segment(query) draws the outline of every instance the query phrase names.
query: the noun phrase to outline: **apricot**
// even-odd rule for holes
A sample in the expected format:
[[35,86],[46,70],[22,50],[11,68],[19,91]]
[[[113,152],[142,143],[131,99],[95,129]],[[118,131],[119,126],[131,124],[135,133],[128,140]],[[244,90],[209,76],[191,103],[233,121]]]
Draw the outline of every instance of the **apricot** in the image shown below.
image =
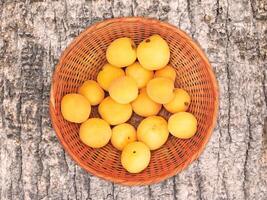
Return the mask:
[[101,117],[111,125],[117,125],[125,122],[128,121],[132,114],[132,108],[130,104],[121,104],[115,101],[110,97],[106,97],[100,104],[98,107],[99,115],[100,113]]
[[161,77],[157,77],[149,81],[146,88],[147,93],[150,98],[154,101],[161,104],[165,104],[171,101],[174,97],[174,82],[168,78]]
[[149,150],[154,150],[159,148],[167,141],[169,133],[168,128],[167,122],[166,121],[163,117],[157,116],[150,116],[141,121],[137,129],[137,136],[138,140],[143,142],[151,149]]
[[189,95],[185,90],[181,89],[175,89],[174,94],[175,95],[173,99],[168,103],[163,105],[167,111],[172,112],[170,113],[182,112],[187,110],[190,104],[191,100],[190,96]]
[[103,90],[97,82],[92,80],[87,80],[89,81],[85,81],[81,86],[78,91],[78,93],[82,95],[87,98],[91,105],[98,105],[104,98],[104,92]]
[[162,77],[169,78],[173,81],[175,81],[176,77],[176,72],[174,68],[170,65],[165,66],[164,68],[160,69],[155,72],[155,77]]
[[121,163],[122,165],[128,172],[133,173],[138,173],[144,170],[149,164],[151,156],[151,153],[149,149],[144,143],[140,142],[133,142],[128,144],[127,144],[125,148],[123,150],[121,156]]
[[117,67],[124,67],[130,65],[135,62],[136,58],[136,47],[132,39],[130,38],[124,37],[114,40],[108,47],[106,53],[106,57],[109,63]]
[[100,148],[106,145],[109,141],[111,137],[112,133],[110,126],[107,122],[102,119],[98,118],[91,118],[81,124],[79,132],[79,136],[82,142],[87,145],[93,148]]
[[129,76],[123,76],[114,80],[111,84],[109,88],[109,94],[112,99],[119,103],[123,104],[127,104],[137,98],[138,94],[138,89],[137,84],[133,78]]
[[152,79],[154,75],[153,71],[148,70],[142,67],[139,63],[140,62],[136,62],[126,68],[126,75],[131,77],[136,81],[138,88],[142,88],[145,87],[148,82],[148,81]]
[[117,78],[125,75],[125,71],[124,73],[123,69],[118,68],[108,63],[104,65],[102,69],[98,74],[97,77],[97,81],[102,88],[107,91],[112,81]]
[[187,139],[191,137],[196,133],[197,129],[197,120],[193,114],[186,112],[180,112],[175,114],[174,114],[169,118],[168,123],[168,129],[171,134],[176,137],[183,139]]
[[162,106],[161,104],[155,102],[151,99],[150,99],[148,95],[147,96],[146,88],[143,88],[140,92],[140,93],[136,99],[131,103],[133,111],[138,115],[144,117],[152,116],[153,115],[157,115],[160,110]]
[[114,127],[113,127],[112,131],[111,142],[113,146],[119,150],[121,150],[129,143],[136,141],[137,136],[136,135],[136,131],[134,127],[131,124],[125,123],[121,124],[120,124]]
[[67,120],[68,121],[76,123],[81,123],[87,120],[89,117],[91,111],[91,107],[90,103],[87,99],[87,98],[79,94],[73,93],[71,93],[64,96],[61,101],[61,112],[63,116],[63,118]]
[[160,69],[164,67],[168,64],[170,57],[170,50],[168,45],[166,41],[159,35],[155,34],[144,40],[138,45],[137,50],[137,56],[138,60],[143,67],[149,70],[156,70]]

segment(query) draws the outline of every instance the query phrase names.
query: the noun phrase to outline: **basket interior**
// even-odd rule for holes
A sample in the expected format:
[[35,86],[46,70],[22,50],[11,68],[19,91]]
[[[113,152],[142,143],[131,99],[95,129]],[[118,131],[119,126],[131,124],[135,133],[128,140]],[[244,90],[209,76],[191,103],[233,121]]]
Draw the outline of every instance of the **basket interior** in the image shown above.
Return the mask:
[[[54,113],[56,117],[53,122],[58,128],[57,134],[61,136],[66,148],[73,158],[88,171],[94,174],[116,182],[141,183],[151,183],[170,176],[182,169],[185,165],[199,150],[206,139],[208,130],[212,126],[215,110],[214,102],[215,98],[214,87],[207,64],[199,54],[183,35],[173,31],[173,28],[169,28],[158,23],[150,23],[149,20],[144,22],[136,20],[128,22],[119,21],[95,28],[78,37],[75,45],[68,49],[68,53],[63,56],[54,78],[54,98],[55,106]],[[102,66],[106,63],[105,52],[108,45],[115,39],[121,37],[129,37],[133,39],[137,45],[138,43],[152,34],[160,34],[169,44],[171,51],[171,55],[170,64],[175,68],[177,75],[175,86],[180,87],[188,91],[191,96],[192,100],[189,111],[195,115],[198,121],[198,127],[197,134],[190,139],[186,140],[178,139],[170,135],[168,140],[165,145],[161,148],[152,152],[152,156],[150,164],[143,172],[136,174],[131,174],[125,171],[120,162],[120,152],[113,147],[110,143],[105,147],[98,149],[91,148],[83,144],[79,139],[79,124],[70,123],[64,120],[60,112],[60,102],[62,97],[66,94],[72,92],[77,92],[78,87],[86,80],[91,79],[96,80],[96,77]],[[142,118],[134,114],[130,119],[130,123],[137,127]],[[99,117],[97,107],[93,107],[91,117]],[[167,120],[169,115],[163,108],[159,113]]]

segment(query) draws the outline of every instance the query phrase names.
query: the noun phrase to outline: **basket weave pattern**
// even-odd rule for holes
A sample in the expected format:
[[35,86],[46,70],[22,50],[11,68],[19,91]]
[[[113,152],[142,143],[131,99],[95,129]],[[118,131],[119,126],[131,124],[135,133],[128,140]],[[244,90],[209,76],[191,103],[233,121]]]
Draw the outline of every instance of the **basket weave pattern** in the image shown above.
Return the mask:
[[[192,161],[196,159],[203,150],[212,132],[216,121],[218,106],[218,90],[216,80],[206,57],[200,49],[185,33],[173,26],[156,20],[133,17],[131,18],[120,18],[108,20],[94,25],[90,27],[77,37],[74,41],[64,52],[58,64],[53,76],[50,100],[50,112],[53,126],[56,131],[58,137],[65,149],[77,163],[90,173],[114,182],[129,185],[141,185],[155,183],[165,179],[174,175],[189,165]],[[168,42],[171,52],[170,64],[175,68],[177,75],[175,86],[182,88],[188,91],[192,99],[189,111],[195,115],[198,121],[198,127],[197,134],[190,139],[186,140],[179,139],[170,135],[168,140],[163,147],[152,152],[151,162],[148,167],[143,172],[136,174],[131,174],[124,170],[120,162],[120,152],[113,147],[110,143],[104,147],[99,149],[93,149],[83,144],[79,139],[79,124],[70,123],[63,119],[60,110],[60,105],[61,99],[66,93],[77,92],[79,86],[86,80],[92,79],[95,80],[98,73],[106,61],[105,54],[107,46],[115,39],[121,37],[131,37],[137,45],[144,39],[153,34],[159,34]],[[136,128],[142,118],[134,114],[129,120]],[[93,107],[90,117],[99,117],[96,107]],[[168,120],[169,114],[163,108],[159,114]]]

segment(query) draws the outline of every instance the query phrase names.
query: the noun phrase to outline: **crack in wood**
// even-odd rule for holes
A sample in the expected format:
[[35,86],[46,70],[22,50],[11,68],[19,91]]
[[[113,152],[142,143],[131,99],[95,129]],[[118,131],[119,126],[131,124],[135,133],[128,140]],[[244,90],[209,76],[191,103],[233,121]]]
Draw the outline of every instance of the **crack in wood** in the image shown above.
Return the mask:
[[50,171],[48,168],[48,172],[46,180],[47,180],[46,191],[46,196],[50,195],[49,194],[50,188],[50,182],[51,174],[50,176]]
[[86,177],[87,182],[86,183],[88,186],[87,192],[87,196],[86,200],[91,200],[90,195],[90,187],[91,189],[90,184],[91,180],[89,176],[88,177],[87,179]]
[[263,156],[265,156],[264,160],[266,163],[266,168],[267,166],[267,155],[266,157],[264,153],[267,149],[267,117],[265,117],[264,120],[263,127],[263,131],[262,135],[263,139],[262,144],[262,148]]
[[186,0],[187,2],[187,9],[189,20],[191,25],[190,30],[192,38],[194,38],[196,30],[195,29],[195,25],[193,17],[194,18],[193,12],[192,14],[191,2],[190,0]]
[[110,0],[111,4],[110,8],[109,9],[109,10],[111,14],[111,18],[114,18],[113,8],[114,6],[114,0]]
[[227,190],[226,182],[224,178],[224,174],[223,173],[222,185],[225,192],[225,194],[227,198],[228,199],[226,200],[231,199],[229,195],[228,188]]
[[218,21],[218,17],[219,17],[221,13],[221,9],[219,1],[221,0],[216,0],[216,13],[215,20],[216,24]]
[[10,190],[10,196],[9,194],[10,197],[8,198],[13,199],[13,184],[11,179]]
[[63,159],[64,163],[67,168],[67,172],[69,172],[69,166],[67,162],[66,155],[66,153],[63,149],[62,151]]
[[[18,147],[17,155],[18,157],[19,172],[18,175],[18,181],[20,184],[21,185],[21,189],[22,197],[25,198],[24,184],[23,181],[22,177],[23,175],[23,165],[22,148],[20,144]],[[20,143],[22,139],[21,136],[21,129],[22,131],[21,124],[21,113],[22,97],[20,92],[19,95],[18,102],[16,106],[17,118],[19,126],[18,125],[17,132],[18,140]],[[21,65],[20,72],[20,78],[22,75],[22,67]],[[22,91],[22,84],[20,87],[20,91]]]
[[[1,67],[0,80],[0,86],[1,84],[0,91],[0,112],[1,116],[0,123],[0,128],[1,126],[4,130],[5,124],[5,116],[4,103],[3,105],[4,99],[4,84],[5,86],[4,79],[4,66]],[[4,59],[3,61],[0,57],[0,64],[4,63]],[[2,134],[0,134],[0,139],[2,138]],[[1,190],[1,186],[0,188]]]
[[173,186],[173,196],[174,200],[178,200],[177,195],[176,182],[176,176],[174,176],[173,178],[172,176]]
[[113,200],[116,199],[114,195],[115,190],[114,183],[112,183],[112,198]]
[[75,199],[77,200],[77,191],[76,178],[76,165],[74,165],[74,170],[73,174],[74,172],[73,177],[73,187],[74,185],[73,189],[74,187],[74,191]]
[[[216,182],[217,185],[215,186],[218,186],[220,170],[219,161],[220,163],[220,158],[221,154],[220,154],[222,147],[222,133],[220,124],[220,120],[219,120],[219,122],[217,123],[219,135],[218,141],[219,145],[218,151],[216,155],[217,156],[216,167],[218,170],[218,172]],[[215,193],[216,187],[213,187],[212,199],[215,199]],[[220,118],[220,115],[219,113],[218,119],[221,119]]]
[[[263,71],[262,88],[263,88],[264,100],[266,108],[267,108],[267,90],[266,86],[267,82],[266,76],[267,70]],[[267,65],[266,63],[266,67],[267,69]]]
[[152,191],[150,185],[148,185],[148,196],[149,200],[150,200],[154,199],[152,197]]
[[18,182],[19,182],[21,186],[21,191],[23,199],[25,197],[24,184],[22,179],[23,171],[23,166],[22,168],[23,164],[22,151],[21,145],[19,145],[17,155],[18,155],[18,159],[17,161],[19,165],[19,169],[18,173],[19,177],[18,178]]
[[[37,161],[39,168],[38,175],[37,179],[40,180],[43,172],[43,168],[42,155],[40,155],[40,143],[42,142],[43,132],[43,124],[42,126],[43,121],[43,117],[44,99],[44,82],[43,73],[42,69],[40,75],[41,73],[40,80],[42,85],[41,88],[41,97],[39,99],[39,103],[37,104],[42,105],[38,108],[40,115],[40,116],[37,122],[38,122],[38,124],[40,135],[36,142],[37,142]],[[39,185],[37,180],[36,184],[37,192],[37,199],[39,196]]]
[[135,12],[134,12],[138,6],[138,4],[136,0],[132,0],[131,11],[132,16],[135,16]]
[[228,0],[227,1],[226,12],[225,29],[227,38],[226,45],[226,61],[225,59],[226,64],[226,68],[227,82],[228,100],[228,114],[227,127],[227,131],[229,138],[229,142],[232,143],[232,138],[230,129],[231,121],[231,112],[232,104],[231,100],[232,96],[231,91],[231,76],[229,66],[229,51],[228,46],[230,41],[230,37],[228,27],[228,20],[227,20],[229,17],[229,4]]
[[201,186],[202,180],[202,176],[199,165],[199,161],[197,161],[196,175],[197,177],[196,176],[197,190],[197,198],[200,200],[202,200],[203,199],[202,194],[203,193],[202,190],[202,184]]
[[251,123],[250,119],[250,115],[247,109],[246,113],[248,128],[248,133],[249,133],[248,137],[247,141],[248,140],[246,149],[245,154],[244,171],[244,179],[243,183],[244,197],[245,200],[248,199],[249,195],[248,191],[246,187],[246,183],[248,178],[248,162],[251,146],[251,141],[253,140],[252,135]]

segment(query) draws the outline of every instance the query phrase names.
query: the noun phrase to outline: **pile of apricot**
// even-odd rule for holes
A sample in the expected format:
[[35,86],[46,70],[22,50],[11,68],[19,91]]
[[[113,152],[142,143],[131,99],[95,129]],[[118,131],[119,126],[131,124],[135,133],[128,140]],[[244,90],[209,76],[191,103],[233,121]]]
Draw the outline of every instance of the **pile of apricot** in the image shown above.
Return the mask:
[[[151,150],[156,150],[163,146],[169,137],[169,133],[178,138],[187,139],[193,136],[197,130],[197,121],[193,114],[186,112],[190,106],[191,98],[188,92],[181,88],[175,88],[174,83],[177,75],[175,69],[169,64],[170,56],[170,49],[168,43],[159,35],[153,35],[141,42],[137,47],[131,38],[124,37],[116,39],[107,47],[106,54],[107,63],[102,68],[98,74],[96,80],[87,80],[80,86],[77,92],[68,94],[63,97],[61,103],[61,111],[64,119],[76,123],[81,123],[79,135],[82,142],[92,148],[100,148],[111,142],[114,147],[121,151],[121,164],[129,173],[138,173],[145,169],[149,164],[151,155]],[[137,128],[127,122],[131,117],[133,112],[144,118],[140,123]],[[90,118],[91,106],[98,106],[98,112],[102,118]],[[172,114],[168,120],[158,115],[161,109],[165,109]],[[104,95],[106,90],[108,95]]]

